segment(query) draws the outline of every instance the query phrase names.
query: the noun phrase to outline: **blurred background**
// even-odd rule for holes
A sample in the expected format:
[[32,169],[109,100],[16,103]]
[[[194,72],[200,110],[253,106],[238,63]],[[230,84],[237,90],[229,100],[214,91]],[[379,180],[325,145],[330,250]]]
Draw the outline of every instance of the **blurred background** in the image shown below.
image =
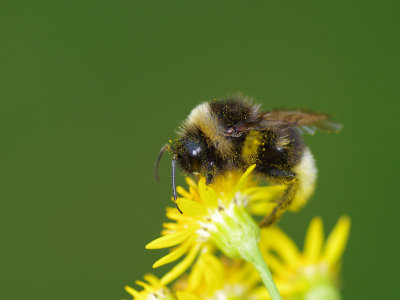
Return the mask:
[[[352,217],[351,235],[343,264],[343,294],[345,299],[392,299],[397,285],[399,212],[398,167],[399,53],[399,7],[395,1],[218,1],[189,2],[185,1],[7,1],[2,2],[0,11],[1,217],[1,299],[131,299],[123,287],[151,271],[151,264],[166,251],[145,250],[144,245],[159,235],[166,205],[170,203],[170,160],[165,158],[160,167],[162,183],[156,183],[152,174],[153,163],[162,145],[175,134],[177,126],[199,102],[239,91],[254,97],[266,109],[281,107],[294,108],[301,107],[331,113],[345,125],[341,134],[320,134],[305,137],[316,158],[319,169],[318,189],[307,207],[298,214],[287,213],[279,224],[301,245],[309,222],[315,214],[324,217],[325,232],[329,232],[342,213]],[[159,276],[169,270],[169,265],[154,272]]]

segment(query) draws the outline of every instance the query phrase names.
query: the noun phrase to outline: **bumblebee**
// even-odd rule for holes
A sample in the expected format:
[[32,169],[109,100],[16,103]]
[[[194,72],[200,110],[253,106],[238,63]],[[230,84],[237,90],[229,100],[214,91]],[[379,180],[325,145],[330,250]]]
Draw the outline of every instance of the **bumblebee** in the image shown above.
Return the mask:
[[274,223],[286,209],[296,210],[301,207],[314,192],[317,171],[314,158],[310,150],[304,143],[302,136],[304,132],[314,134],[316,130],[329,131],[337,131],[341,130],[341,125],[331,120],[328,115],[300,110],[275,110],[262,112],[259,105],[253,103],[252,99],[239,95],[202,103],[194,108],[178,130],[178,138],[172,142],[163,146],[157,158],[155,166],[155,173],[156,179],[158,166],[162,156],[165,151],[172,153],[172,187],[174,200],[177,199],[175,178],[177,163],[184,172],[191,174],[201,174],[205,176],[207,184],[211,184],[217,176],[231,170],[246,170],[249,166],[256,164],[255,173],[265,178],[270,184],[285,184],[285,190],[270,214],[261,221],[260,226],[268,226]]

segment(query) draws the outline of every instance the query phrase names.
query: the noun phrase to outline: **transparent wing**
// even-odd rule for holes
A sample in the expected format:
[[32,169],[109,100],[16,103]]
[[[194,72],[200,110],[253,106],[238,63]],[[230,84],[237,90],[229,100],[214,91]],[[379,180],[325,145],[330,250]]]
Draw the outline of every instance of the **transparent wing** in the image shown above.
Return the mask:
[[264,121],[267,123],[288,123],[294,127],[298,127],[302,132],[307,133],[313,135],[317,130],[329,132],[337,132],[342,129],[342,125],[337,122],[332,120],[329,115],[306,111],[298,110],[278,110],[264,113]]

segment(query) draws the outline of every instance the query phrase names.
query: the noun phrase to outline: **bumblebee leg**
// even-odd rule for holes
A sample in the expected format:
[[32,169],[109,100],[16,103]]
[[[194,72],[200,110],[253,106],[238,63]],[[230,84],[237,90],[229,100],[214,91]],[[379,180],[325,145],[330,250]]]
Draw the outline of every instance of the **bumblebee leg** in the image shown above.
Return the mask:
[[271,213],[262,220],[259,225],[261,227],[266,227],[271,225],[277,221],[283,213],[289,207],[293,200],[296,188],[297,185],[295,181],[291,183],[290,183],[284,191],[282,196],[277,204]]
[[295,180],[296,176],[296,174],[292,172],[284,171],[277,168],[270,168],[266,169],[262,169],[261,172],[265,174],[267,176],[272,178],[277,179],[288,182]]
[[297,179],[294,173],[287,172],[278,170],[274,170],[274,175],[282,175],[275,177],[280,177],[287,180],[288,182],[287,186],[277,204],[269,215],[268,215],[259,223],[260,227],[266,227],[271,225],[277,221],[283,213],[289,207],[293,200],[297,187]]

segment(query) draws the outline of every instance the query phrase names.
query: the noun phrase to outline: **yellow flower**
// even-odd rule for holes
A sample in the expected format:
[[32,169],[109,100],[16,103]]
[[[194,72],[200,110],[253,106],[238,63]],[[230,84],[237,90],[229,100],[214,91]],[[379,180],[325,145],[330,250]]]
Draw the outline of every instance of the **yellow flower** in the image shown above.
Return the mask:
[[134,282],[143,288],[143,290],[139,291],[132,288],[133,287],[126,286],[125,289],[128,293],[132,295],[134,300],[175,300],[169,289],[164,285],[153,275],[148,274],[143,277],[148,282],[138,281]]
[[272,272],[275,281],[282,295],[286,299],[342,299],[338,290],[341,259],[348,239],[350,228],[350,218],[345,216],[340,218],[335,227],[330,234],[325,243],[324,242],[323,226],[321,218],[317,217],[311,221],[305,240],[304,251],[300,252],[294,242],[283,232],[279,228],[275,227],[266,228],[262,230],[260,246],[263,254]]
[[250,175],[256,165],[252,165],[244,173],[234,172],[229,172],[223,176],[218,177],[213,184],[206,186],[205,177],[201,177],[197,183],[190,178],[185,178],[189,187],[188,191],[179,186],[177,190],[180,195],[177,202],[183,214],[172,208],[167,208],[167,217],[173,221],[163,224],[164,229],[161,237],[153,241],[146,246],[147,249],[156,249],[174,247],[170,253],[157,261],[152,267],[157,267],[175,261],[184,256],[186,257],[161,279],[162,284],[167,284],[175,279],[188,269],[195,260],[202,249],[209,247],[210,242],[230,257],[241,257],[247,254],[248,248],[259,241],[259,229],[249,213],[266,215],[273,207],[271,200],[279,196],[283,189],[283,186],[259,186],[259,182],[255,181]]
[[239,299],[263,299],[259,297],[259,290],[265,290],[261,283],[259,275],[252,265],[246,262],[238,260],[234,260],[224,257],[217,257],[210,252],[206,252],[201,254],[199,258],[192,268],[190,275],[181,279],[174,285],[173,290],[177,292],[177,296],[178,300],[187,299],[209,299],[228,299],[232,300]]

